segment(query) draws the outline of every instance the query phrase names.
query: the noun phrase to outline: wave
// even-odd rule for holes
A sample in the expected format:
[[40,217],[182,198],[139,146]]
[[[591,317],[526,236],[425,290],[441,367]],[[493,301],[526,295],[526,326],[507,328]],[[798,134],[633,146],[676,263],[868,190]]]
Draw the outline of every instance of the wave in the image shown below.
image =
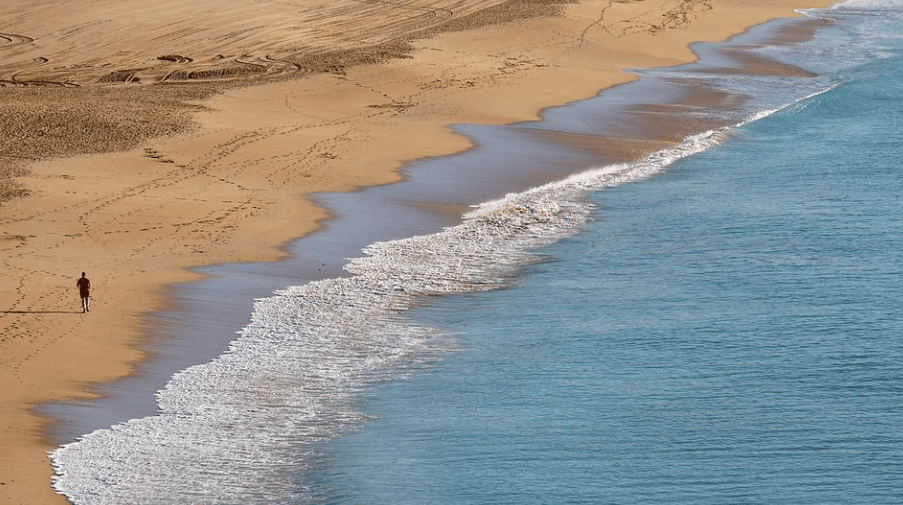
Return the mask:
[[899,0],[847,0],[831,6],[834,8],[847,8],[856,9],[879,10],[898,10],[903,8],[903,1]]
[[176,373],[157,395],[160,413],[90,433],[52,452],[55,489],[77,504],[154,503],[190,502],[195,503],[304,502],[311,498],[304,485],[289,478],[317,466],[317,444],[344,433],[368,419],[354,408],[354,398],[363,388],[383,380],[403,378],[412,368],[454,345],[446,334],[411,323],[404,313],[429,296],[500,289],[510,284],[520,267],[537,260],[536,250],[577,232],[592,214],[592,206],[585,197],[588,192],[646,177],[662,170],[675,161],[724,142],[725,129],[692,136],[679,145],[653,154],[636,163],[607,166],[484,204],[468,213],[462,223],[435,234],[372,244],[344,267],[353,275],[291,287],[255,301],[251,320],[221,357]]
[[[501,289],[511,284],[522,267],[538,260],[541,248],[576,233],[595,213],[587,195],[605,188],[642,179],[662,171],[676,161],[726,142],[734,127],[705,132],[633,163],[600,167],[540,187],[481,204],[465,215],[462,223],[434,234],[372,244],[345,266],[349,276],[290,287],[255,301],[250,321],[221,357],[176,373],[157,395],[159,413],[93,432],[50,453],[56,473],[52,486],[76,504],[153,503],[257,503],[314,501],[313,492],[297,476],[317,469],[320,444],[359,426],[369,418],[355,408],[355,398],[368,387],[385,380],[396,380],[454,346],[452,336],[414,323],[407,311],[433,296]],[[767,100],[753,104],[760,111],[739,122],[738,126],[808,102],[836,85],[834,77],[775,87],[767,79],[747,84],[730,75],[728,85],[746,85],[752,91],[765,93]],[[812,53],[827,62],[840,61],[817,45]]]

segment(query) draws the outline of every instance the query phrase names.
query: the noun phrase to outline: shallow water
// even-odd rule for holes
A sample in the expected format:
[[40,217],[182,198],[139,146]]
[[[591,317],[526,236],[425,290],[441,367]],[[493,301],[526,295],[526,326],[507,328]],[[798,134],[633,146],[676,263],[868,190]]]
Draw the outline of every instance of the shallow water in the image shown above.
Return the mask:
[[335,440],[325,449],[329,462],[318,476],[327,503],[899,503],[903,438],[903,318],[898,311],[903,303],[903,231],[901,147],[895,139],[903,111],[903,73],[850,83],[736,131],[732,142],[685,160],[639,184],[623,185],[592,195],[599,210],[582,233],[543,250],[548,260],[527,268],[517,285],[504,291],[450,298],[418,310],[415,319],[455,334],[461,348],[406,381],[387,385],[363,400],[360,410],[376,417],[357,434]]
[[[830,10],[837,23],[803,46],[761,50],[818,73],[818,77],[789,79],[700,73],[692,66],[647,72],[649,80],[697,81],[752,98],[731,109],[700,111],[737,126],[704,133],[639,162],[607,166],[479,206],[462,224],[438,234],[373,244],[345,268],[355,275],[290,287],[256,302],[252,320],[224,355],[176,374],[158,396],[161,413],[94,432],[54,452],[57,488],[77,503],[549,503],[898,503],[903,424],[898,418],[901,395],[900,241],[899,123],[903,106],[903,44],[894,31],[903,18],[899,7],[872,4],[867,10]],[[574,131],[558,124],[552,111],[549,123],[524,125],[522,130]]]
[[362,400],[361,411],[377,417],[355,434],[335,440],[324,448],[327,462],[315,476],[327,503],[899,503],[903,438],[903,315],[903,260],[902,146],[898,139],[903,116],[903,48],[894,41],[881,47],[882,57],[842,71],[833,89],[730,132],[730,142],[683,160],[645,180],[592,193],[596,211],[581,233],[542,250],[545,261],[527,268],[514,287],[503,291],[447,298],[416,311],[415,320],[454,334],[460,348],[406,381],[385,385]]

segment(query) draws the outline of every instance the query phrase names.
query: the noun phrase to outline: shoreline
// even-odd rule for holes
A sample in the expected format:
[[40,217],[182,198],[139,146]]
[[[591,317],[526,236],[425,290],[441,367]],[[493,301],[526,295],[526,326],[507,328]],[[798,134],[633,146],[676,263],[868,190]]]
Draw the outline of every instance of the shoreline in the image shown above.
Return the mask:
[[[332,183],[344,190],[390,183],[399,179],[398,169],[406,160],[440,156],[470,149],[470,141],[449,130],[446,124],[467,123],[505,124],[535,119],[538,112],[550,106],[592,96],[602,89],[630,80],[631,76],[621,72],[622,68],[665,66],[664,64],[652,65],[623,64],[628,61],[649,61],[668,60],[669,64],[681,63],[680,56],[654,57],[647,53],[643,58],[630,59],[636,55],[628,55],[607,64],[614,66],[586,71],[586,75],[567,86],[560,86],[558,74],[573,77],[581,73],[581,69],[536,65],[536,60],[490,57],[483,61],[485,67],[473,69],[472,74],[442,82],[411,79],[411,74],[419,66],[434,66],[447,71],[451,67],[467,73],[473,66],[461,70],[462,59],[445,60],[435,57],[440,53],[448,53],[466,46],[472,51],[469,56],[484,55],[491,49],[498,49],[497,36],[513,47],[525,43],[521,41],[510,42],[503,34],[508,29],[526,39],[535,36],[538,27],[553,23],[559,31],[567,25],[577,26],[575,19],[589,19],[579,10],[600,7],[601,2],[585,2],[569,8],[571,18],[557,19],[529,20],[504,28],[480,29],[474,38],[474,32],[457,32],[415,42],[418,48],[414,54],[414,61],[391,61],[384,64],[346,70],[344,75],[313,76],[301,80],[270,84],[230,91],[204,102],[209,112],[202,112],[201,129],[185,138],[163,139],[148,142],[146,147],[131,152],[40,163],[36,170],[37,175],[26,180],[35,180],[41,192],[47,194],[66,191],[51,179],[65,167],[67,172],[85,174],[99,172],[91,183],[97,186],[123,174],[115,170],[118,165],[139,166],[151,180],[159,180],[158,164],[199,166],[209,174],[218,169],[216,177],[229,176],[230,188],[217,189],[220,200],[229,202],[222,214],[207,221],[226,222],[224,228],[208,232],[206,226],[199,226],[182,235],[158,237],[150,244],[177,245],[190,249],[200,244],[221,242],[225,245],[213,253],[192,251],[196,259],[219,255],[221,259],[212,263],[243,261],[271,261],[290,254],[288,243],[314,230],[328,215],[308,198],[309,191],[293,190],[285,194],[271,192],[269,201],[248,199],[239,201],[244,192],[235,188],[239,186],[252,186],[256,181],[248,174],[239,173],[236,168],[239,164],[267,159],[280,163],[279,157],[272,154],[281,148],[284,160],[300,154],[287,142],[278,142],[273,136],[283,136],[320,150],[311,150],[325,165],[341,157],[346,164],[360,164],[362,159],[385,168],[380,174],[356,174],[343,181],[336,181],[324,176],[323,183]],[[115,328],[132,327],[125,335],[116,334],[109,328],[89,327],[80,322],[80,336],[68,337],[73,342],[65,342],[61,333],[57,333],[56,338],[38,349],[24,349],[31,352],[16,368],[16,378],[21,384],[30,371],[36,378],[50,368],[62,376],[48,379],[52,382],[33,392],[35,397],[42,395],[69,400],[96,395],[97,390],[92,387],[93,393],[84,393],[85,382],[107,381],[114,377],[133,374],[135,365],[143,362],[149,351],[143,347],[149,329],[141,327],[147,324],[146,314],[160,312],[168,302],[166,297],[158,294],[148,303],[140,302],[149,293],[160,293],[160,286],[189,286],[188,282],[202,277],[204,268],[185,271],[191,264],[171,265],[162,247],[152,256],[160,268],[166,270],[165,275],[148,280],[131,273],[120,285],[106,280],[99,285],[107,289],[111,286],[119,293],[124,293],[133,300],[132,312],[115,320]],[[10,500],[28,497],[45,502],[46,496],[39,498],[41,479],[46,483],[44,491],[65,502],[49,488],[50,469],[44,454],[48,446],[41,433],[47,426],[47,422],[30,416],[19,423],[42,423],[40,428],[19,426],[16,436],[9,428],[4,432],[5,442],[25,433],[30,433],[28,443],[19,448],[16,458],[23,457],[20,461],[3,458],[3,475],[11,475],[6,469],[17,470],[16,479],[12,482],[7,481],[0,492],[7,493],[17,489],[19,494],[8,493]],[[265,110],[273,104],[273,94],[278,95],[286,105],[301,103],[297,96],[314,87],[318,92],[305,95],[310,101],[338,108],[348,107],[332,117],[342,119],[341,112],[362,110],[373,115],[361,117],[352,115],[352,120],[327,122],[320,120],[318,132],[301,132],[297,126],[297,117],[311,117],[313,112],[295,107],[292,114],[281,111]],[[720,37],[711,37],[720,40],[747,27],[779,16],[773,13],[780,11],[792,16],[791,8],[786,6],[776,7],[783,2],[773,2],[771,15],[755,22],[724,28],[728,24],[721,20],[714,23],[729,33]],[[121,219],[111,218],[98,228],[104,235],[132,233],[138,219],[124,224]],[[67,286],[70,275],[56,274],[51,286],[61,294],[50,300],[61,307],[68,306],[66,293],[74,289]],[[371,133],[384,127],[396,135],[392,139],[370,140],[360,133],[360,125],[367,121],[373,122]],[[26,333],[36,340],[55,327],[59,330],[66,322],[63,315],[44,314],[44,333]],[[100,309],[90,315],[94,318],[117,307],[112,300],[100,298],[95,302]],[[356,150],[348,149],[338,153],[336,147],[343,136],[359,136],[340,146],[347,149],[355,140],[365,143]],[[101,208],[137,198],[136,194],[123,194],[119,200],[112,202],[88,201]],[[187,194],[196,195],[200,192],[197,184],[185,192],[179,193],[168,201],[178,204],[187,198]],[[13,307],[4,316],[18,315],[18,326],[27,326],[24,315],[26,308]],[[22,407],[48,401],[16,398],[14,405],[18,411],[31,409]],[[259,227],[241,241],[236,239],[237,232],[228,232],[227,226],[245,229]],[[427,96],[417,103],[400,101],[396,98],[385,101],[397,91],[398,96]],[[72,269],[92,271],[102,271],[103,260],[93,260],[95,265],[87,268],[77,267]],[[100,379],[86,378],[82,372],[89,367],[98,369]],[[499,90],[504,84],[528,88],[522,93]],[[688,40],[677,53],[682,56],[693,55],[685,45],[708,37]],[[172,212],[174,220],[195,208],[165,209]],[[439,86],[437,95],[428,95],[426,86],[412,86],[412,83]],[[74,241],[60,240],[53,245],[60,248],[79,245]],[[461,108],[469,98],[471,109],[483,106],[480,115]],[[135,205],[127,215],[135,216],[150,208]],[[267,113],[258,118],[248,104],[256,104]],[[208,183],[206,199],[199,203],[205,209],[211,200],[208,196],[214,183]],[[66,363],[75,355],[85,358],[76,367]],[[4,399],[4,420],[8,419],[10,399]],[[548,94],[545,84],[551,82],[560,87]],[[211,146],[199,154],[195,152],[198,143]],[[78,209],[80,204],[77,199],[63,209]],[[253,152],[243,153],[239,162],[232,159],[242,149]],[[438,138],[443,138],[442,148],[429,143]],[[97,194],[101,193],[89,184],[83,190]],[[249,213],[244,219],[228,220],[243,212]],[[485,88],[474,90],[480,79],[484,79]],[[307,218],[302,224],[294,217],[302,213]],[[148,275],[156,275],[161,271],[144,268]],[[397,138],[409,139],[406,145],[397,145]],[[134,264],[126,264],[119,268],[137,270]],[[541,55],[545,62],[552,61],[550,53]],[[596,79],[603,75],[610,80],[600,84]],[[218,129],[219,135],[204,136],[205,130],[209,133]],[[208,164],[207,159],[216,157],[213,152],[222,158]],[[749,20],[742,12],[733,18]],[[418,130],[417,142],[413,140],[412,130]],[[26,484],[23,472],[32,472]],[[187,174],[177,174],[171,176],[174,181]],[[456,119],[445,122],[443,113]],[[509,48],[507,54],[525,52]],[[265,139],[262,132],[276,131]],[[174,187],[177,183],[173,182],[159,191]],[[235,112],[234,117],[223,118],[230,111]],[[378,96],[383,96],[383,102],[373,103]],[[532,96],[530,100],[516,100],[527,95]],[[505,66],[490,69],[491,64],[500,64]],[[710,27],[701,22],[700,31]],[[582,45],[575,49],[571,46],[572,53],[581,50]],[[157,205],[152,208],[158,213],[162,207]],[[268,244],[264,251],[259,248],[262,243]],[[102,335],[102,341],[92,340],[98,335]],[[199,224],[208,225],[204,220],[202,214]],[[504,72],[512,66],[516,69],[512,72]],[[88,216],[97,216],[96,208]],[[766,11],[762,5],[753,9]],[[536,82],[526,83],[528,76]],[[22,219],[21,223],[30,223],[29,219]],[[188,258],[178,257],[184,264]],[[39,450],[42,458],[34,458]],[[687,38],[699,35],[682,34]],[[433,108],[419,112],[418,108]],[[91,165],[106,167],[99,170]],[[323,82],[310,83],[310,79]],[[269,173],[274,178],[279,173]],[[33,300],[41,295],[31,295]],[[248,129],[248,122],[255,123]],[[284,184],[294,182],[287,179]],[[793,5],[798,8],[809,6]]]

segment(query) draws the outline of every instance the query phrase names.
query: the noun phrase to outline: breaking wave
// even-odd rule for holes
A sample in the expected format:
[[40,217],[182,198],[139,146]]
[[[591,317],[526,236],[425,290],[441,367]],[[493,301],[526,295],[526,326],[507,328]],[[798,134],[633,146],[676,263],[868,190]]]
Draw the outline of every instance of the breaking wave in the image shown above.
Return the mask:
[[413,324],[404,314],[427,296],[501,289],[510,283],[520,268],[538,259],[536,250],[577,232],[593,213],[587,193],[645,177],[660,171],[677,160],[724,142],[725,129],[692,136],[680,145],[653,154],[638,162],[605,167],[483,204],[464,216],[464,222],[435,234],[372,244],[363,250],[365,257],[351,259],[345,267],[352,275],[287,288],[255,302],[250,321],[224,354],[208,363],[190,367],[174,375],[157,396],[160,413],[95,431],[50,453],[56,470],[53,487],[77,504],[152,503],[217,503],[304,502],[313,499],[305,485],[294,477],[317,465],[317,445],[361,424],[368,417],[354,409],[354,394],[379,381],[402,378],[416,365],[453,346],[450,338],[433,329]]

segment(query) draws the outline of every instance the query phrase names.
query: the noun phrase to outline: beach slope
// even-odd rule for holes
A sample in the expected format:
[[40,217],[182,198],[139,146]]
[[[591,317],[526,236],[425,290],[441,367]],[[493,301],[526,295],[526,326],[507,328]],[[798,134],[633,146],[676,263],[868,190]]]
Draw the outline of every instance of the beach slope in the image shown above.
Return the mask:
[[[498,124],[534,119],[542,108],[585,98],[633,77],[623,69],[671,65],[694,60],[690,42],[721,40],[769,19],[795,15],[794,9],[827,6],[824,0],[588,0],[576,1],[411,0],[407,2],[286,0],[278,3],[225,0],[174,1],[101,0],[87,4],[37,0],[0,5],[0,248],[5,278],[0,304],[0,503],[66,503],[50,486],[48,420],[34,414],[36,404],[91,398],[92,385],[127,375],[145,357],[146,314],[167,307],[167,287],[198,279],[188,268],[224,262],[278,260],[286,242],[315,230],[328,213],[307,198],[313,192],[344,191],[396,181],[405,161],[463,151],[471,145],[447,125],[468,122]],[[83,314],[75,282],[83,270],[92,281],[91,311]]]

